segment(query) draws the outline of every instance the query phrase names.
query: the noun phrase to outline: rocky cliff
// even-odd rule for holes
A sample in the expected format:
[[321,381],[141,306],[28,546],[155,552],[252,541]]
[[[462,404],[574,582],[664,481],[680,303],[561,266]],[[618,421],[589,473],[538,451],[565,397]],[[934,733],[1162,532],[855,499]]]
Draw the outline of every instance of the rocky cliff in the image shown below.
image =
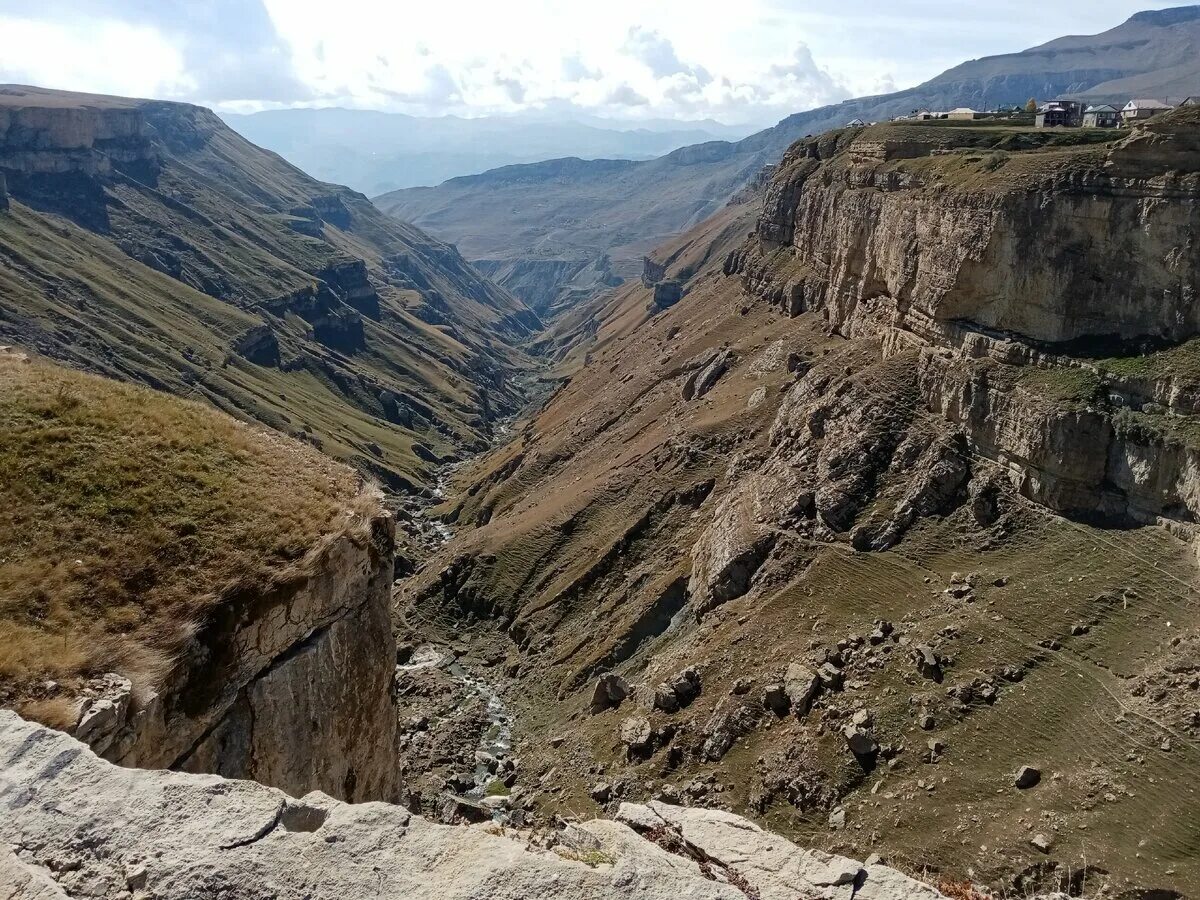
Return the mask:
[[[1182,110],[1108,147],[1046,147],[1013,153],[985,143],[988,133],[896,127],[844,131],[793,146],[769,191],[757,238],[729,257],[725,272],[741,275],[747,290],[795,316],[812,311],[846,337],[879,340],[884,356],[919,353],[918,380],[925,407],[963,427],[974,450],[1007,468],[1027,496],[1077,516],[1154,522],[1160,516],[1190,524],[1196,516],[1195,449],[1182,435],[1191,419],[1190,392],[1170,376],[1150,385],[1121,377],[1121,361],[1151,349],[1167,354],[1200,334],[1196,293],[1200,272],[1194,241],[1200,226],[1200,175],[1196,166],[1200,121]],[[1077,387],[1079,395],[1043,396],[1056,380]]]
[[396,744],[397,724],[392,682],[394,655],[390,613],[394,530],[391,518],[379,512],[311,552],[294,577],[269,593],[241,592],[214,610],[182,649],[168,678],[149,696],[133,701],[130,682],[111,674],[87,686],[75,735],[87,741],[98,754],[123,766],[215,773],[231,778],[250,779],[298,795],[314,789],[350,801],[392,800],[397,792]]
[[945,110],[963,106],[984,109],[1000,104],[1024,105],[1030,96],[1046,99],[1064,94],[1123,104],[1131,97],[1183,97],[1200,92],[1200,6],[1143,12],[1102,33],[1067,36],[1027,50],[968,61],[920,85],[894,93],[857,98],[791,115],[774,126],[734,143],[713,141],[684,148],[645,162],[559,160],[495,170],[469,179],[453,179],[437,187],[394,191],[375,198],[380,207],[457,243],[470,258],[521,260],[549,252],[568,258],[586,258],[609,252],[620,270],[672,236],[691,229],[754,178],[763,165],[775,163],[792,142],[855,121],[884,122],[917,109]]
[[235,900],[258,898],[542,898],[676,898],[788,900],[800,896],[837,900],[939,900],[938,891],[891,868],[804,850],[737,817],[661,804],[623,806],[616,821],[590,821],[541,835],[489,827],[436,826],[398,807],[379,804],[349,806],[316,792],[299,798],[249,782],[227,781],[217,777],[119,769],[98,759],[72,739],[0,711],[0,856],[0,885],[13,900],[89,897],[105,900],[130,897],[185,898],[217,895]]
[[[795,145],[772,177],[759,221],[731,209],[653,254],[645,283],[629,284],[592,313],[584,363],[514,441],[467,471],[450,512],[459,528],[440,556],[401,588],[406,619],[422,639],[474,645],[479,665],[510,677],[521,808],[541,815],[666,797],[758,818],[803,843],[855,856],[886,845],[891,858],[984,882],[998,891],[1053,889],[1089,894],[1118,883],[1191,892],[1200,881],[1179,780],[1199,767],[1192,690],[1199,619],[1188,587],[1195,581],[1197,333],[1195,310],[1196,121],[1182,111],[1132,133],[1051,132],[992,125],[890,125],[840,131]],[[682,298],[664,311],[652,301],[664,278],[686,284]],[[1026,764],[1056,774],[1032,787],[1014,776]],[[1137,841],[1129,840],[1130,819],[1145,823]]]

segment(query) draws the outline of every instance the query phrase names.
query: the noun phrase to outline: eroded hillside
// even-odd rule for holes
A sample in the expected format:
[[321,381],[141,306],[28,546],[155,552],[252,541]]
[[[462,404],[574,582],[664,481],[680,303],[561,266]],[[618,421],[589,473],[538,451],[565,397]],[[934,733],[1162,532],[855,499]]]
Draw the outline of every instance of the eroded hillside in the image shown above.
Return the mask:
[[238,136],[209,111],[189,105],[74,94],[8,85],[0,90],[0,342],[19,344],[84,369],[142,382],[183,395],[201,397],[236,415],[259,420],[374,473],[395,487],[430,486],[435,462],[486,446],[494,417],[514,410],[522,401],[511,377],[528,363],[515,346],[540,324],[529,308],[473,270],[453,248],[382,214],[359,193],[317,181]]
[[[1194,526],[1197,510],[1195,247],[1200,191],[1200,117],[1184,110],[1126,135],[1070,138],[1019,129],[937,126],[849,129],[793,145],[768,188],[755,233],[739,239],[712,222],[647,265],[647,285],[630,286],[573,325],[593,342],[585,364],[509,445],[460,473],[457,498],[445,508],[459,533],[398,595],[408,642],[447,643],[465,666],[496,684],[515,717],[511,807],[525,815],[588,814],[605,805],[651,797],[733,810],[822,848],[885,853],[899,867],[968,876],[1011,889],[1197,888],[1197,827],[1189,785],[1200,765]],[[404,786],[429,812],[468,761],[449,753]],[[441,740],[442,714],[407,727],[400,740],[410,760]],[[401,682],[401,697],[415,716],[442,702],[444,689]],[[667,305],[653,299],[666,281],[680,288]],[[734,231],[746,213],[728,209]]]

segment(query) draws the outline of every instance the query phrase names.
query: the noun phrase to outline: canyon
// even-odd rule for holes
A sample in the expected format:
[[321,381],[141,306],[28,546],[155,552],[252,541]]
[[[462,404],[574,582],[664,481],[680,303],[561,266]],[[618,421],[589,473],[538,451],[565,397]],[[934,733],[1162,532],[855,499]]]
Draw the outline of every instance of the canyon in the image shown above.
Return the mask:
[[[752,159],[713,148],[678,153],[670,166],[707,168],[713,193],[683,216],[638,199],[654,225],[618,253],[526,259],[498,252],[473,267],[455,248],[244,141],[201,107],[7,87],[0,92],[0,457],[9,476],[0,533],[0,841],[0,885],[14,897],[491,897],[972,898],[1003,894],[1153,898],[1188,896],[1200,883],[1192,783],[1200,765],[1200,622],[1194,605],[1200,513],[1200,315],[1195,312],[1200,218],[1200,107],[1183,107],[1122,131],[1035,129],[1002,121],[874,124],[757,145]],[[615,161],[604,178],[572,161],[539,164],[611,201],[607,179],[649,164]],[[520,167],[459,182],[509,199],[538,182]],[[1130,20],[1137,33],[1193,22],[1160,14]]]
[[[1065,890],[1086,895],[1152,885],[1186,892],[1194,880],[1187,798],[1170,787],[1195,761],[1195,474],[1193,433],[1196,324],[1186,317],[1194,285],[1197,115],[1182,109],[1128,133],[1072,136],[982,125],[883,125],[839,130],[794,144],[762,187],[650,256],[641,279],[578,309],[552,327],[571,378],[508,445],[456,473],[457,488],[439,511],[457,528],[453,540],[398,591],[406,642],[439,641],[503,681],[522,769],[516,806],[534,815],[568,815],[656,798],[747,814],[796,842],[854,856],[886,844],[892,864],[965,872],[996,890]],[[1026,793],[1011,780],[1024,764],[1055,774]],[[433,811],[436,777],[411,804]],[[1137,847],[1127,838],[1130,819],[1139,820]]]

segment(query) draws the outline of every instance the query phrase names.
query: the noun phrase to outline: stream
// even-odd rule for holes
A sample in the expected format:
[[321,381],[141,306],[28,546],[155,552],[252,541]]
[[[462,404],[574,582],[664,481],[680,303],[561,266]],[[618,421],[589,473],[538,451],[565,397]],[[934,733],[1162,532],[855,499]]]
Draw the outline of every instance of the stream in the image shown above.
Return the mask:
[[[512,716],[505,704],[489,684],[468,672],[458,661],[454,654],[431,644],[425,644],[415,650],[408,663],[397,665],[397,673],[409,673],[429,668],[438,668],[463,688],[463,697],[449,716],[455,716],[466,712],[473,700],[483,699],[486,710],[487,726],[479,736],[474,774],[474,786],[464,794],[473,801],[482,801],[489,796],[489,789],[500,777],[497,773],[512,752]],[[489,758],[500,762],[501,766],[488,765]],[[497,806],[496,815],[502,815],[502,809]]]

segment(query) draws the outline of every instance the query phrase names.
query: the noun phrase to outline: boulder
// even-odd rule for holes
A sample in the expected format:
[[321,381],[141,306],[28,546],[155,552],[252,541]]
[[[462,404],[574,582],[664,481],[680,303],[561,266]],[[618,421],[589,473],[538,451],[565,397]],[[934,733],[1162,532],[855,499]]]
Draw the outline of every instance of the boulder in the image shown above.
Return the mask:
[[685,381],[682,390],[682,396],[684,400],[689,400],[701,398],[712,389],[736,359],[735,353],[726,348],[716,352],[706,364],[692,372]]
[[827,690],[836,691],[841,689],[844,679],[843,674],[839,666],[832,662],[826,662],[818,669],[817,674],[822,687]]
[[132,685],[129,679],[116,673],[109,673],[92,680],[84,687],[85,697],[81,704],[78,722],[72,732],[75,737],[88,744],[98,753],[104,753],[124,730],[130,710],[132,695]]
[[783,684],[779,683],[773,683],[765,686],[762,699],[763,706],[772,711],[779,717],[785,716],[789,713],[791,704],[790,698]]
[[590,709],[593,714],[601,712],[607,709],[618,707],[630,694],[630,686],[622,677],[614,673],[605,673],[599,677],[594,687],[590,705]]
[[653,290],[653,305],[660,309],[667,309],[679,302],[683,295],[683,286],[678,280],[667,280],[655,284]]
[[860,758],[869,757],[877,752],[879,748],[871,733],[868,729],[858,725],[850,724],[843,729],[843,734],[848,747],[855,756]]
[[635,715],[629,717],[622,721],[619,734],[621,742],[626,745],[628,755],[634,756],[646,753],[652,748],[654,737],[654,731],[650,722],[645,716]]
[[694,667],[688,667],[660,684],[655,690],[653,707],[668,713],[673,713],[690,704],[700,692],[701,688],[700,676]]
[[736,706],[720,708],[714,712],[704,727],[703,731],[705,739],[701,749],[701,756],[706,760],[712,762],[718,761],[733,747],[737,740],[754,729],[758,722],[759,714],[748,706],[740,704]]
[[918,672],[924,677],[940,683],[943,677],[942,662],[940,657],[931,646],[923,644],[914,647],[913,656]]
[[797,717],[806,715],[822,686],[822,681],[817,672],[802,664],[793,662],[787,668],[784,680],[784,688],[790,703],[791,710]]
[[1035,786],[1041,781],[1041,772],[1038,768],[1024,764],[1018,771],[1013,782],[1018,789],[1027,789]]

